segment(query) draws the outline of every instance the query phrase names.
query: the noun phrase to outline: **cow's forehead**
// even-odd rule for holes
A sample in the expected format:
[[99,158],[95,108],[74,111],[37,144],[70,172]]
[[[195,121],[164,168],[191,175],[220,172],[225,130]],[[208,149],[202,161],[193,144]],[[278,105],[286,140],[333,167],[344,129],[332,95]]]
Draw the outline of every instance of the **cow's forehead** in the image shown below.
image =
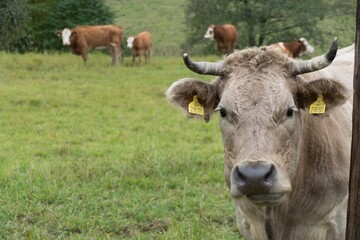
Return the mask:
[[62,36],[63,38],[70,37],[71,33],[71,30],[67,28],[64,28],[62,32]]
[[230,108],[237,112],[250,108],[256,105],[266,108],[269,111],[276,111],[276,109],[292,107],[294,105],[294,101],[292,94],[295,84],[294,80],[289,77],[288,70],[289,61],[287,59],[265,50],[257,49],[248,49],[250,50],[229,55],[225,60],[225,65],[227,69],[227,76],[223,79],[226,83],[224,87],[219,105]]
[[132,43],[134,41],[134,37],[131,36],[127,38],[127,41],[128,43]]
[[256,108],[260,108],[269,113],[295,106],[292,90],[288,79],[284,76],[276,74],[263,74],[254,72],[252,73],[248,72],[247,74],[238,74],[231,76],[227,81],[222,93],[219,105],[223,107],[228,108],[235,112],[241,112]]
[[239,51],[235,51],[235,52],[231,54],[226,56],[224,60],[224,70],[230,75],[242,75],[245,73],[249,73],[251,78],[251,75],[256,75],[263,74],[263,76],[274,76],[278,75],[283,76],[290,76],[293,66],[294,60],[287,57],[281,54],[277,51],[273,49],[269,48],[262,47],[262,48],[253,47]]

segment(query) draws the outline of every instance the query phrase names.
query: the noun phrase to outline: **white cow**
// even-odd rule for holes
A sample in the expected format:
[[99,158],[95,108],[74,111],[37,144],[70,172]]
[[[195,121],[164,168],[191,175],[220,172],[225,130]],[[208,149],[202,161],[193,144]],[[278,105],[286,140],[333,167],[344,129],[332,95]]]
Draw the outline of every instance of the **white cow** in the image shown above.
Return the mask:
[[190,117],[204,117],[207,121],[214,112],[219,112],[224,149],[225,163],[225,179],[234,202],[239,230],[246,240],[345,240],[350,153],[352,105],[351,94],[351,85],[353,73],[354,48],[350,47],[339,51],[338,59],[331,65],[337,51],[337,41],[334,41],[329,51],[324,55],[308,60],[295,60],[268,48],[251,48],[242,50],[229,55],[223,61],[215,63],[205,62],[193,62],[185,53],[184,60],[188,68],[198,73],[220,76],[210,83],[191,78],[182,79],[172,84],[165,94],[171,103],[187,112]]

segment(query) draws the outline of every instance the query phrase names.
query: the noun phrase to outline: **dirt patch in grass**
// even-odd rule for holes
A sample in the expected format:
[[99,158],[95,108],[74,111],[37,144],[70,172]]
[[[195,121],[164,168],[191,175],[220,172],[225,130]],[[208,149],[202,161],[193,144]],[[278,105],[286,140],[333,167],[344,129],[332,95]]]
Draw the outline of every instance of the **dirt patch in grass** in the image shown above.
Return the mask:
[[152,231],[157,232],[166,232],[169,228],[168,224],[164,222],[160,221],[156,221],[142,227],[142,232],[148,232]]

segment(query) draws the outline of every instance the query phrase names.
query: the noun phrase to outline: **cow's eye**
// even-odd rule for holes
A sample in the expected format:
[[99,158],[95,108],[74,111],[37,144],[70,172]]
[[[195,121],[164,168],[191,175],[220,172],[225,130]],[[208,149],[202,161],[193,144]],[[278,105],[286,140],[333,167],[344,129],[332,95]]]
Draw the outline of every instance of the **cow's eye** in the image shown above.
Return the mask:
[[227,116],[227,113],[225,109],[222,108],[218,111],[220,112],[220,116],[224,118],[225,117]]
[[294,112],[298,112],[299,111],[297,107],[293,106],[295,107],[290,107],[287,111],[286,116],[288,117],[292,117],[294,114]]
[[292,117],[293,115],[294,110],[290,108],[287,110],[287,114],[286,112],[287,117]]

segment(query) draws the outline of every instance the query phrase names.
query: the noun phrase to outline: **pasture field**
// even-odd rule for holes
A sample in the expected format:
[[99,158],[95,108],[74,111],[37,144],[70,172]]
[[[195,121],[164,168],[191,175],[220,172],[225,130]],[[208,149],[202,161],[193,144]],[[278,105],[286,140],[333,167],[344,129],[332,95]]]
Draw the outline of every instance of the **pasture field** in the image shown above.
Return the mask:
[[[122,65],[115,67],[110,66],[111,56],[92,52],[87,66],[83,65],[81,58],[68,53],[29,54],[21,55],[0,53],[0,139],[1,143],[0,158],[0,239],[219,239],[240,239],[235,222],[235,212],[224,181],[223,172],[223,151],[217,115],[209,123],[199,120],[190,120],[179,110],[171,107],[163,94],[173,81],[185,77],[195,77],[209,81],[212,77],[198,76],[185,68],[180,57],[154,57],[149,65],[131,66],[129,57]],[[206,60],[216,60],[214,56]]]

